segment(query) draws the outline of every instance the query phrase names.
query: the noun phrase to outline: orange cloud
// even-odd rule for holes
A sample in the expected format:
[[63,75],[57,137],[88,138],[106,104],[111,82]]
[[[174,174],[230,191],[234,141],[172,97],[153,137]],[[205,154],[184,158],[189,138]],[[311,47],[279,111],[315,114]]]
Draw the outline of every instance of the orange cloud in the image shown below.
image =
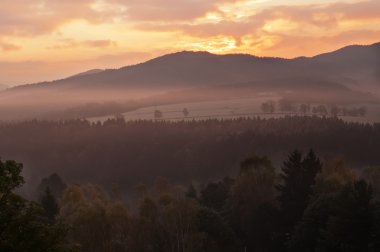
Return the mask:
[[64,49],[81,47],[96,48],[102,48],[113,47],[117,46],[117,42],[110,40],[90,40],[80,41],[76,41],[72,39],[66,39],[59,41],[61,42],[57,44],[47,48],[50,49]]
[[[348,45],[358,44],[363,45],[371,44],[375,41],[380,41],[380,29],[378,30],[359,30],[343,32],[336,35],[326,36],[319,36],[301,35],[271,34],[271,36],[275,36],[277,42],[275,44],[261,48],[260,55],[275,56],[281,55],[284,57],[292,58],[295,56],[293,52],[295,51],[299,53],[299,55],[306,56],[312,56],[320,54],[322,52],[329,52]],[[255,47],[255,44],[250,45]]]
[[207,13],[213,11],[219,11],[218,5],[226,3],[234,3],[240,0],[154,0],[156,1],[148,0],[108,0],[112,3],[116,3],[125,6],[127,9],[125,13],[127,19],[131,20],[156,21],[175,21],[192,20],[196,18],[204,16]]
[[21,46],[20,46],[13,44],[5,42],[0,41],[0,48],[1,50],[6,52],[11,51],[16,51],[21,49]]
[[240,36],[252,33],[258,29],[263,27],[264,24],[272,20],[282,19],[289,20],[301,25],[312,25],[321,28],[336,28],[340,21],[349,20],[366,20],[370,21],[374,19],[380,20],[380,1],[375,0],[353,3],[339,3],[328,5],[312,5],[290,6],[276,6],[265,9],[255,14],[240,20],[228,21],[222,20],[219,22],[195,24],[146,22],[137,24],[138,28],[150,30],[161,30],[165,31],[172,30],[179,30],[192,35],[208,36],[223,35]]
[[95,0],[67,0],[63,1],[59,0],[40,1],[24,0],[2,0],[0,7],[0,32],[3,34],[21,36],[33,36],[51,32],[56,30],[61,25],[74,19],[84,19],[90,22],[99,22],[106,19],[105,17],[91,8],[91,5]]
[[[269,41],[265,37],[271,36],[275,42],[276,47],[285,48],[284,41],[291,37],[298,37],[303,36],[308,38],[321,40],[326,39],[325,43],[333,45],[337,47],[343,43],[348,44],[363,41],[363,39],[357,31],[363,30],[363,24],[366,30],[361,34],[379,34],[375,25],[376,21],[380,28],[380,1],[374,0],[351,3],[315,4],[310,5],[282,6],[272,6],[260,11],[255,14],[236,20],[222,20],[218,22],[192,23],[169,23],[149,22],[137,23],[136,28],[148,31],[161,31],[166,32],[173,31],[188,35],[202,39],[217,39],[221,36],[229,37],[234,39],[236,43],[236,47],[244,46],[244,41],[253,41],[260,43],[264,41]],[[349,29],[355,32],[350,32],[340,26],[346,22],[351,22]],[[305,45],[303,40],[295,41],[294,39],[295,46],[301,48]],[[282,21],[282,24],[287,23],[289,27],[284,27],[279,25]],[[302,53],[308,50],[304,50],[291,52],[294,56],[294,52]],[[289,53],[281,53],[277,56],[289,55]],[[310,44],[309,50],[314,52],[313,48]],[[376,36],[371,35],[374,40]],[[246,44],[245,49],[249,49]],[[379,35],[376,39],[380,39]]]
[[[146,55],[154,56],[174,51],[189,50],[208,50],[215,53],[249,53],[264,56],[294,57],[304,55],[311,55],[338,48],[345,45],[358,43],[369,44],[380,40],[380,0],[318,0],[314,1],[302,0],[283,1],[279,0],[37,0],[1,0],[0,9],[0,51],[9,52],[0,54],[0,59],[3,66],[9,66],[0,71],[0,78],[10,78],[1,82],[10,82],[48,79],[66,76],[70,71],[77,72],[91,68],[102,68],[119,66],[141,62],[147,56],[132,57],[124,52],[140,52]],[[100,61],[105,49],[114,58],[119,55],[118,60]],[[19,62],[26,71],[20,76],[16,65],[9,62]],[[26,64],[31,59],[44,64]],[[131,57],[124,61],[120,57]]]

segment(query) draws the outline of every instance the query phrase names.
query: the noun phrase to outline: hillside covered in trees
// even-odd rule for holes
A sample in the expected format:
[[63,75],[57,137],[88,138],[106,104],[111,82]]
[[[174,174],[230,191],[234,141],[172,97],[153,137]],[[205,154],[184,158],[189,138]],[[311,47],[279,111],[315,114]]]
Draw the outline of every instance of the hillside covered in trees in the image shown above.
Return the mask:
[[25,164],[24,173],[28,185],[36,186],[42,178],[56,172],[68,182],[100,184],[110,189],[112,185],[118,185],[124,191],[131,191],[139,182],[150,184],[160,175],[174,181],[184,183],[196,182],[201,183],[218,179],[234,174],[238,171],[240,161],[253,154],[270,156],[277,168],[289,151],[296,148],[307,151],[310,147],[318,152],[322,160],[328,161],[340,156],[344,157],[348,165],[358,170],[380,164],[380,124],[349,123],[333,118],[305,117],[287,117],[275,119],[244,119],[166,122],[162,121],[144,121],[126,122],[122,119],[118,118],[95,124],[82,120],[56,122],[40,121],[0,124],[0,152],[2,157],[17,160]]

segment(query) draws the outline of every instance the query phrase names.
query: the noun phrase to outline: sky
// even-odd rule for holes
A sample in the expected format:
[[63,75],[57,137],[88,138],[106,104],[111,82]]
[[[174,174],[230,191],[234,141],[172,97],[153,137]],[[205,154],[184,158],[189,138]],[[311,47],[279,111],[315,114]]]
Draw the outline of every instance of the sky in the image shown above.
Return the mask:
[[380,0],[227,0],[0,0],[0,84],[15,85],[62,78],[91,69],[99,68],[103,69],[114,68],[139,63],[164,54],[185,50],[206,51],[219,54],[234,53],[243,53],[261,56],[271,56],[291,58],[299,56],[311,56],[330,51],[352,44],[371,44],[380,41]]

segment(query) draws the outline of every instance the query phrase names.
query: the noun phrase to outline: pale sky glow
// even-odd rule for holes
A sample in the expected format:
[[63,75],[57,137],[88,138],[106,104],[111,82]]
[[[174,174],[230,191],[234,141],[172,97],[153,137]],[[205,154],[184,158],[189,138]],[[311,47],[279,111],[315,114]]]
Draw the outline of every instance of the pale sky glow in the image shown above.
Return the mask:
[[0,83],[13,85],[60,78],[93,68],[114,68],[137,63],[168,53],[185,50],[204,50],[216,53],[247,53],[262,56],[274,56],[285,57],[310,56],[329,51],[351,44],[370,44],[380,41],[380,0],[359,0],[343,1],[319,0],[315,1],[301,0],[284,1],[280,0],[67,0],[1,0],[0,11]]

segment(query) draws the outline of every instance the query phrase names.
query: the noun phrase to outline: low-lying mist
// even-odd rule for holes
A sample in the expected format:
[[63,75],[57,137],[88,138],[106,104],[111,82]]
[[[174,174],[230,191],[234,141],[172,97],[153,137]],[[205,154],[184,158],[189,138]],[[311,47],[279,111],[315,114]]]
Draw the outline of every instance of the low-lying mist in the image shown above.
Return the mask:
[[255,98],[275,97],[288,99],[296,103],[350,104],[367,103],[375,103],[379,101],[374,95],[358,92],[334,83],[299,78],[301,79],[279,79],[246,83],[241,83],[208,87],[178,88],[167,89],[159,88],[119,88],[73,89],[42,88],[36,89],[20,89],[10,90],[0,93],[0,120],[49,119],[53,120],[83,118],[118,114],[145,107],[182,103],[212,101],[220,101],[232,99]]

